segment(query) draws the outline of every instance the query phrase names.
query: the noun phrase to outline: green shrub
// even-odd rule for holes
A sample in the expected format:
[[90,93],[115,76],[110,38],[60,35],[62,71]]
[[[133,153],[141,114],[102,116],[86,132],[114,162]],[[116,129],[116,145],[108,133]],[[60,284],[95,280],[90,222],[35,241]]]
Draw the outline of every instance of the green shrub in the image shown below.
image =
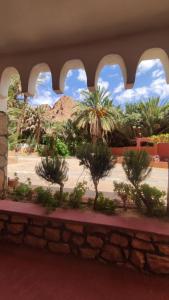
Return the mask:
[[123,206],[124,210],[127,210],[127,204],[131,202],[133,197],[133,191],[134,189],[131,184],[126,183],[122,182],[117,183],[119,182],[114,181],[113,183],[114,185],[114,191],[117,192],[118,196],[120,197],[123,202]]
[[58,154],[64,157],[68,156],[69,154],[68,146],[60,139],[58,137],[56,140],[56,150]]
[[169,143],[169,133],[165,133],[167,134],[163,134],[155,135],[151,136],[150,139],[153,143]]
[[124,153],[124,157],[122,165],[126,175],[128,179],[135,188],[144,180],[148,177],[151,171],[150,162],[151,162],[151,158],[149,154],[145,151],[139,151],[129,150],[131,151],[127,151]]
[[27,199],[32,198],[32,191],[31,187],[29,183],[28,184],[24,183],[20,183],[14,190],[12,194],[14,199],[17,201],[23,201]]
[[158,188],[149,186],[148,184],[142,184],[139,189],[140,193],[136,193],[137,198],[140,198],[140,202],[142,199],[142,197],[147,200],[150,204],[149,207],[146,207],[146,213],[151,216],[164,216],[166,213],[165,209],[165,205],[164,198],[166,194],[164,191],[160,191]]
[[68,178],[67,177],[68,169],[66,161],[62,158],[58,156],[54,157],[48,157],[42,158],[40,163],[35,167],[36,174],[47,181],[52,183],[53,184],[58,184],[60,187],[60,199],[61,199],[63,194],[64,182],[67,181]]
[[81,208],[82,206],[82,200],[84,195],[85,195],[87,188],[87,182],[83,181],[85,182],[79,182],[75,187],[73,191],[69,196],[69,206],[72,208]]
[[59,206],[59,201],[57,200],[56,199],[53,195],[50,189],[45,189],[41,187],[37,187],[35,190],[36,196],[36,202],[40,204],[49,210],[52,210]]
[[116,207],[117,207],[115,202],[112,200],[106,197],[104,197],[103,193],[99,192],[99,194],[96,204],[95,210],[98,211],[102,212],[106,214],[111,215],[115,213],[115,211]]
[[109,175],[113,167],[115,166],[116,160],[108,146],[102,143],[90,144],[91,143],[86,143],[82,145],[77,149],[77,157],[80,161],[80,165],[82,165],[87,169],[90,171],[91,178],[93,182],[95,190],[94,209],[96,208],[96,203],[99,195],[98,186],[100,179],[104,178]]

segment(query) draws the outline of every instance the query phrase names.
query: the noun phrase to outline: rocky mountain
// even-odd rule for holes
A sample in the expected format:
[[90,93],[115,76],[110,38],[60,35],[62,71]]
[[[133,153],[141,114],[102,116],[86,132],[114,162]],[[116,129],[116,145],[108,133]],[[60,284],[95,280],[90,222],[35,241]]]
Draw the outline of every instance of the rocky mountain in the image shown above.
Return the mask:
[[62,96],[54,105],[52,109],[49,105],[42,105],[42,106],[44,109],[45,110],[44,117],[48,120],[59,122],[64,122],[72,118],[72,115],[76,108],[77,102],[72,98],[68,96]]

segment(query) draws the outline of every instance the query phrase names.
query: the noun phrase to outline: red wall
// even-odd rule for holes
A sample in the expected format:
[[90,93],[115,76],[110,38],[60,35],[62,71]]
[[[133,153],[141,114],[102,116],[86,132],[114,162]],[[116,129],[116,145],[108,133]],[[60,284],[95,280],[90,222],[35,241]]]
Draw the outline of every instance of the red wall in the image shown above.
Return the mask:
[[112,153],[115,155],[119,156],[123,156],[124,153],[129,150],[137,150],[135,151],[143,150],[148,151],[146,152],[153,156],[158,155],[159,155],[160,159],[162,159],[169,158],[169,143],[157,143],[159,144],[155,144],[151,147],[146,146],[144,147],[133,146],[131,147],[113,147],[112,149]]
[[137,150],[135,151],[143,150],[147,151],[150,155],[155,156],[153,155],[158,155],[157,150],[157,146],[155,145],[151,147],[145,147],[147,146],[143,147],[132,146],[130,147],[113,147],[112,149],[112,153],[115,155],[119,156],[123,156],[124,153],[129,150]]
[[169,143],[160,143],[158,145],[157,143],[158,156],[159,154],[160,158],[169,158]]

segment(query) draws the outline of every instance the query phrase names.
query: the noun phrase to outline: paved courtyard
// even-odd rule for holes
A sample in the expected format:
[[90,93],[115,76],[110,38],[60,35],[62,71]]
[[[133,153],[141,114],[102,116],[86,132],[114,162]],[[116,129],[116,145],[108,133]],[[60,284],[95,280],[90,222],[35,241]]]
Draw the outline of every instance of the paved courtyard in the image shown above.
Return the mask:
[[[49,186],[49,184],[43,180],[38,177],[35,172],[35,165],[40,161],[40,157],[26,156],[20,156],[16,157],[9,157],[8,172],[8,177],[13,178],[16,171],[21,182],[24,182],[29,176],[31,178],[32,184],[36,186],[39,185],[45,186]],[[94,188],[89,174],[82,166],[79,166],[79,161],[75,158],[68,158],[67,161],[69,168],[68,180],[65,184],[65,190],[69,191],[75,186],[78,181],[83,181],[83,180],[87,181],[88,187],[87,195],[92,196],[94,192]],[[113,180],[120,181],[127,181],[123,170],[121,164],[117,164],[115,168],[112,171],[110,176],[100,181],[99,188],[100,191],[104,192],[104,194],[111,197],[113,194]],[[167,189],[168,173],[167,169],[153,168],[150,177],[145,181],[153,186],[155,186],[161,189],[166,191]]]

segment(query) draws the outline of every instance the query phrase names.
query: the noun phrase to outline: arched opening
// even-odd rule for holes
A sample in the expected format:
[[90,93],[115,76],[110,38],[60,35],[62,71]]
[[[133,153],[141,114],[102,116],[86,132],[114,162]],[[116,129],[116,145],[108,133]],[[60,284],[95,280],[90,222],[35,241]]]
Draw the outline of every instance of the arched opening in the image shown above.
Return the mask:
[[103,66],[103,67],[100,72],[99,75],[97,83],[97,88],[99,85],[99,87],[104,89],[108,92],[109,96],[113,101],[114,104],[120,104],[116,102],[116,98],[125,88],[124,78],[120,66],[116,64],[114,65],[109,65],[111,64]]
[[77,68],[79,69],[70,69],[67,73],[65,78],[64,91],[64,95],[68,96],[74,99],[75,100],[80,101],[82,98],[82,91],[87,89],[87,78],[85,70],[81,68]]

